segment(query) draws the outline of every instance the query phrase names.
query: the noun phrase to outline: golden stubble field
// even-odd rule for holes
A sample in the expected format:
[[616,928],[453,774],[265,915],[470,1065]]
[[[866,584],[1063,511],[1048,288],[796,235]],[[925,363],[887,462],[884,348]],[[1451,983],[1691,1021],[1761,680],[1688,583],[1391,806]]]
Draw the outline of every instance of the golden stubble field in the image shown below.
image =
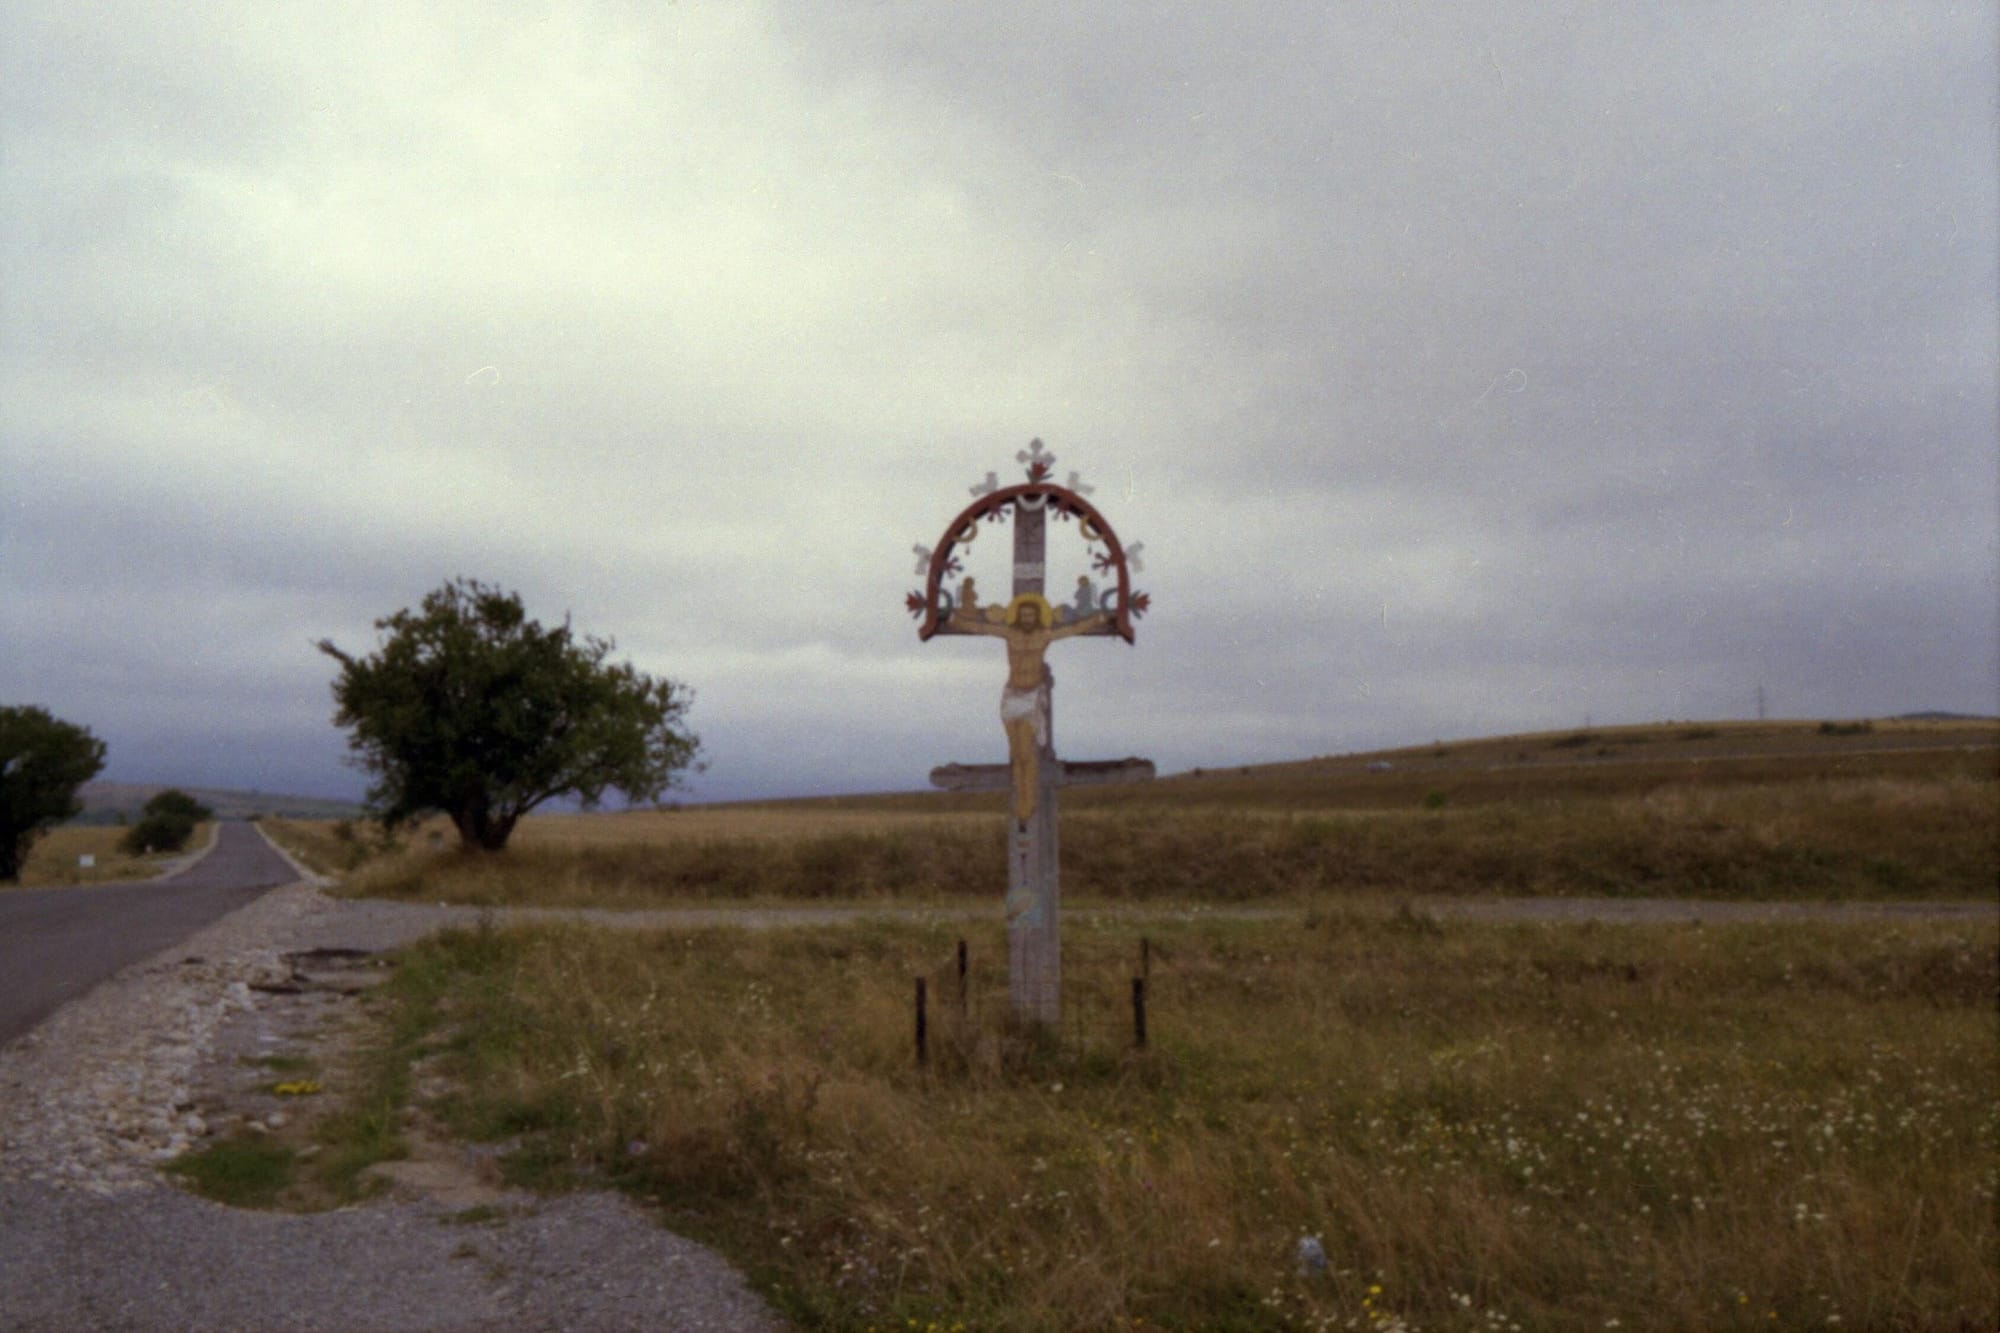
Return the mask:
[[[892,919],[798,930],[652,930],[489,926],[412,948],[376,1005],[396,1048],[451,1076],[425,1110],[460,1136],[503,1144],[510,1178],[539,1189],[614,1183],[726,1252],[801,1326],[862,1329],[1220,1329],[1987,1328],[2000,1319],[1996,1186],[2000,1186],[2000,917],[1717,926],[1480,923],[1433,919],[1426,898],[1518,894],[1992,902],[2000,872],[1994,752],[1976,729],[1927,750],[1881,723],[1866,731],[1803,728],[1700,756],[1612,733],[1507,739],[1455,767],[1433,752],[1372,770],[1352,759],[1163,781],[1143,799],[1075,800],[1064,811],[1065,898],[1084,906],[1065,928],[1065,1022],[1058,1033],[1022,1033],[1006,1020],[998,814],[954,798],[896,797],[530,821],[508,854],[472,858],[414,843],[349,875],[346,892],[504,904],[639,906],[793,901],[993,904],[994,921],[958,926]],[[930,1061],[912,1054],[912,978],[936,995]],[[1150,1045],[1133,1044],[1128,997],[1146,943]],[[962,936],[973,960],[961,1013],[952,958]]]
[[[1063,793],[1062,857],[1066,901],[1233,903],[1445,896],[1687,897],[1797,901],[1967,899],[1989,894],[2000,872],[1996,729],[1987,724],[1865,724],[1630,727],[1438,746],[1414,752],[1182,775],[1147,784]],[[914,793],[526,819],[503,857],[460,856],[448,824],[436,820],[407,834],[401,855],[377,856],[349,881],[352,891],[378,896],[502,905],[641,907],[690,902],[994,901],[1004,890],[1000,798]],[[327,825],[272,825],[331,870],[358,864],[368,837],[331,838]]]
[[[20,887],[45,887],[147,879],[161,874],[182,856],[201,850],[213,839],[213,824],[198,824],[185,853],[133,856],[118,846],[128,830],[119,826],[65,826],[52,829],[35,841],[23,868]],[[95,863],[87,867],[79,863],[85,855]]]

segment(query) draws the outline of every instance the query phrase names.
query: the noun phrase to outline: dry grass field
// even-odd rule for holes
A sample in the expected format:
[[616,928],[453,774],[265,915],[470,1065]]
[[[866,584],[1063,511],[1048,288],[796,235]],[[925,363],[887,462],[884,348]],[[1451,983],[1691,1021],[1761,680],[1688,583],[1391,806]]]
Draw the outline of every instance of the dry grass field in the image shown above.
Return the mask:
[[[119,844],[127,830],[114,826],[76,826],[55,827],[36,841],[26,861],[20,881],[20,887],[42,887],[143,879],[159,875],[178,855],[131,856],[120,849]],[[190,852],[205,847],[212,838],[213,826],[207,823],[199,825],[189,843]],[[86,854],[94,858],[94,866],[82,867],[78,859]]]
[[[506,1143],[510,1178],[543,1189],[612,1181],[653,1204],[669,1224],[718,1245],[805,1328],[1216,1329],[1991,1328],[2000,1309],[1995,1253],[1999,948],[1991,925],[1551,927],[1435,924],[1419,915],[1326,912],[1287,921],[1151,925],[1150,1047],[1136,1050],[1119,1000],[1137,957],[1137,926],[1076,922],[1068,933],[1068,1022],[1059,1041],[1024,1040],[1004,1023],[1004,946],[997,928],[972,932],[969,1014],[958,1019],[951,937],[919,926],[633,934],[549,927],[461,932],[412,950],[395,981],[393,1018],[455,1083],[429,1110],[464,1137]],[[911,976],[924,973],[940,998],[928,1065],[912,1058]],[[1298,1262],[1308,1235],[1327,1255],[1324,1269]]]
[[[386,1066],[421,1060],[450,1084],[425,1109],[457,1135],[500,1144],[510,1178],[543,1189],[612,1182],[723,1251],[803,1327],[849,1329],[1984,1329],[2000,1324],[2000,929],[1993,921],[1623,926],[1441,922],[1422,910],[1431,895],[1543,894],[1731,898],[1993,901],[2000,876],[2000,781],[1991,727],[1901,728],[1669,728],[1518,739],[1066,793],[1062,828],[1066,903],[1157,908],[1150,915],[1074,912],[1065,927],[1065,1023],[1057,1034],[1022,1034],[1006,1018],[1000,818],[994,801],[907,795],[528,821],[507,854],[469,857],[430,847],[429,829],[350,874],[345,892],[495,904],[639,906],[761,901],[992,902],[996,920],[961,928],[910,921],[771,931],[489,928],[443,936],[407,951],[376,1005]],[[350,1116],[377,1128],[358,1154],[392,1151],[396,1106],[416,1082],[380,1077]],[[923,975],[933,998],[930,1060],[914,1059],[912,988]],[[1129,997],[1145,939],[1150,1044],[1136,1048]],[[360,839],[302,824],[329,860],[359,860]],[[1247,902],[1275,910],[1256,920],[1182,910]],[[962,934],[973,960],[961,1012],[953,944]]]
[[[1667,723],[1497,737],[1266,765],[1201,769],[1139,785],[1083,788],[1062,794],[1065,809],[1098,810],[1132,807],[1213,807],[1296,811],[1407,810],[1440,796],[1453,806],[1642,795],[1662,789],[1739,787],[1858,777],[1995,776],[2000,724],[1988,721],[1863,721],[1851,722],[1763,722]],[[715,807],[710,810],[882,812],[1000,811],[1000,797],[915,792]]]
[[[1529,895],[1880,900],[1990,897],[2000,875],[2000,730],[1986,723],[1676,725],[1534,736],[1171,778],[1127,787],[1081,788],[1062,796],[1062,861],[1067,901],[1302,902],[1344,897]],[[441,821],[415,831],[401,856],[378,857],[349,880],[353,893],[498,905],[637,907],[694,902],[996,899],[1004,890],[1000,797],[913,793],[526,820],[503,857],[462,857]],[[362,840],[319,852],[329,869],[357,863]],[[273,822],[273,829],[302,847],[326,830]]]

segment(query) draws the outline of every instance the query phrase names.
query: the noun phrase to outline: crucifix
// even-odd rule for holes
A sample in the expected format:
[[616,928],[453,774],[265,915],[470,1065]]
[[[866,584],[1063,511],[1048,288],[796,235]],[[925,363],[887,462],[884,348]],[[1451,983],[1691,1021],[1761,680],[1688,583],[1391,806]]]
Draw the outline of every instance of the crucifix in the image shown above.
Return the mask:
[[[908,609],[920,619],[919,638],[948,633],[1000,638],[1007,650],[1008,672],[999,707],[1010,758],[1006,766],[949,764],[931,771],[932,784],[951,791],[1009,791],[1007,917],[1011,1006],[1018,1018],[1052,1026],[1061,1021],[1057,789],[1062,786],[1150,779],[1155,766],[1141,759],[1071,763],[1057,759],[1053,743],[1052,674],[1045,660],[1054,642],[1080,636],[1114,636],[1133,643],[1133,621],[1148,609],[1150,598],[1131,589],[1130,572],[1140,567],[1140,545],[1124,546],[1101,513],[1086,498],[1092,491],[1072,472],[1066,486],[1050,482],[1054,458],[1038,439],[1015,457],[1027,467],[1027,483],[1002,488],[994,472],[971,490],[975,500],[953,519],[936,549],[915,547],[926,590],[909,594]],[[983,525],[1013,522],[1011,600],[984,605],[964,562]],[[1059,523],[1074,523],[1085,544],[1088,567],[1108,581],[1102,590],[1082,573],[1070,601],[1057,607],[1046,597],[1048,523],[1052,514]],[[954,592],[949,581],[966,573]]]

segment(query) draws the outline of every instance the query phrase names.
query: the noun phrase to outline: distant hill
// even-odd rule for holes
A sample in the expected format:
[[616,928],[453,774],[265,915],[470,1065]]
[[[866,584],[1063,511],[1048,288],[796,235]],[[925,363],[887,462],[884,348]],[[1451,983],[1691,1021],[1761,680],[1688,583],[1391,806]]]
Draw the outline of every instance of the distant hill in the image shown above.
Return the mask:
[[[180,787],[192,797],[213,809],[220,819],[244,819],[256,814],[301,819],[337,819],[361,817],[359,804],[328,799],[240,790]],[[135,821],[146,801],[161,791],[170,789],[171,784],[134,784],[91,781],[78,792],[84,811],[73,823],[84,824],[112,824]]]
[[[1078,787],[1062,795],[1065,810],[1177,805],[1315,809],[1409,809],[1439,794],[1454,807],[1490,801],[1651,790],[1670,783],[1793,781],[1803,776],[1850,777],[1966,771],[1990,778],[2000,744],[2000,720],[1974,717],[1942,719],[1824,719],[1675,721],[1481,737],[1288,761],[1199,768],[1143,783]],[[835,811],[934,812],[998,809],[1001,794],[912,791],[714,803],[690,809],[771,808]]]

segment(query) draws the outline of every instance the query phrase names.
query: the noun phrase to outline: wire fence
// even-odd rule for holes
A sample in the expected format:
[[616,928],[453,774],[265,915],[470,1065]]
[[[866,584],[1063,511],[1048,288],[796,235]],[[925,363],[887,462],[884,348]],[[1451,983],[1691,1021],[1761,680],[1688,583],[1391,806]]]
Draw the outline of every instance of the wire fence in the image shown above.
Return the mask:
[[[1132,948],[1115,950],[1064,945],[1062,957],[1062,1019],[1057,1029],[1037,1034],[1072,1055],[1108,1055],[1147,1048],[1153,1040],[1153,1000],[1158,982],[1171,980],[1171,957],[1156,941],[1142,937]],[[912,1032],[916,1061],[926,1065],[942,1052],[963,1060],[984,1036],[1015,1030],[1009,991],[1008,961],[1005,950],[980,950],[961,939],[912,979]]]

